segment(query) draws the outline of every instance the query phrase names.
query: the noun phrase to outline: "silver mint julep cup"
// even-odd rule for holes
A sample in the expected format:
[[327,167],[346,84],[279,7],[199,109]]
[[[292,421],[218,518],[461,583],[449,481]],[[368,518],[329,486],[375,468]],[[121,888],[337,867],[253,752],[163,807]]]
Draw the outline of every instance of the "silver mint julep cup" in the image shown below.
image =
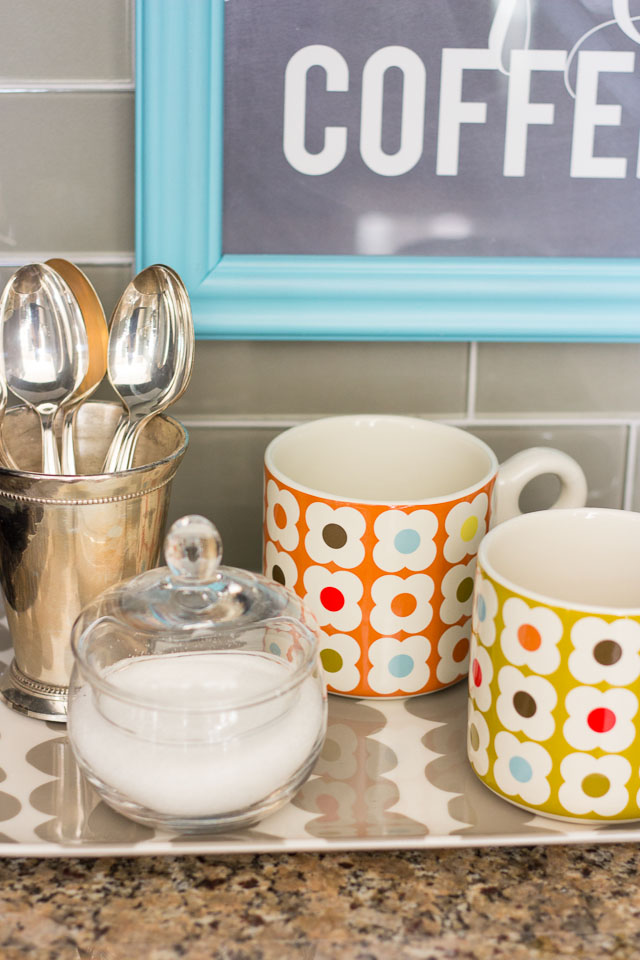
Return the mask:
[[66,721],[67,689],[72,667],[70,632],[79,611],[106,588],[158,565],[169,505],[171,483],[186,450],[189,436],[176,419],[159,415],[147,424],[137,447],[134,468],[117,474],[99,474],[122,407],[116,403],[86,402],[77,413],[76,430],[77,476],[49,476],[39,473],[41,460],[40,428],[37,416],[25,406],[9,408],[3,425],[6,443],[21,470],[0,469],[0,584],[15,656],[0,678],[0,693],[9,706],[30,716],[50,720]]

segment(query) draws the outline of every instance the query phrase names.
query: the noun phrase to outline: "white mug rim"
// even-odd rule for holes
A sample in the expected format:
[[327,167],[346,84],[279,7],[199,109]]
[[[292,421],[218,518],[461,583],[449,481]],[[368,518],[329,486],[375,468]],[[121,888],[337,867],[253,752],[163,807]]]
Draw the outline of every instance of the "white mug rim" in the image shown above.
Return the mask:
[[[366,506],[415,507],[449,503],[466,498],[480,491],[497,476],[499,465],[496,455],[489,445],[478,437],[454,425],[419,417],[400,415],[376,414],[351,414],[331,417],[314,418],[287,428],[271,440],[265,449],[264,464],[269,473],[281,484],[314,498],[342,504],[350,504]],[[334,494],[300,483],[283,473],[273,462],[273,452],[276,447],[290,439],[295,435],[313,429],[317,423],[355,423],[359,421],[401,423],[411,422],[430,432],[451,433],[464,438],[471,446],[483,451],[487,455],[490,467],[483,477],[472,485],[436,497],[397,499],[386,498],[378,499],[359,498]]]
[[619,618],[632,617],[640,617],[640,603],[636,606],[622,606],[573,602],[525,587],[496,570],[487,555],[493,544],[500,536],[504,536],[504,529],[512,530],[537,522],[538,517],[554,514],[558,520],[563,516],[570,517],[611,516],[628,518],[628,522],[640,524],[640,513],[618,508],[588,507],[552,509],[529,512],[507,519],[486,533],[480,543],[477,555],[477,572],[485,575],[519,597],[562,610],[601,616],[611,616]]

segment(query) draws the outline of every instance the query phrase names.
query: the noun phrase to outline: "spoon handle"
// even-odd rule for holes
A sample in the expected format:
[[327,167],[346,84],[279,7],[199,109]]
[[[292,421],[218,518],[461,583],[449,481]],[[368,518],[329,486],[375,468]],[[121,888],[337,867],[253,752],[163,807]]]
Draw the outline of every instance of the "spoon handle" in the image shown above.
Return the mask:
[[54,422],[56,407],[49,411],[48,404],[45,410],[40,407],[36,408],[40,417],[42,436],[42,471],[44,474],[61,475],[61,466],[54,429]]
[[102,468],[102,473],[112,473],[116,471],[119,456],[124,438],[130,424],[130,418],[128,414],[123,413],[117,425]]
[[80,404],[74,404],[63,409],[63,420],[61,432],[61,457],[62,473],[66,475],[75,475],[77,471],[76,467],[74,437],[75,419]]
[[115,468],[117,472],[130,469],[132,466],[136,448],[139,437],[146,422],[150,419],[152,415],[147,415],[130,422],[123,440]]

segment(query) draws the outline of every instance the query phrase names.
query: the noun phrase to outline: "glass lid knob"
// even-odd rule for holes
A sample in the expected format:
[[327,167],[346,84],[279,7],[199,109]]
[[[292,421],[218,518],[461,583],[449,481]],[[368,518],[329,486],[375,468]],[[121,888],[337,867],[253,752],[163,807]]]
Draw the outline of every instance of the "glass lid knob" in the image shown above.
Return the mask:
[[188,515],[174,522],[167,535],[164,546],[165,559],[173,580],[181,583],[198,584],[211,583],[220,578],[219,568],[222,557],[222,541],[216,526],[205,517],[198,515]]

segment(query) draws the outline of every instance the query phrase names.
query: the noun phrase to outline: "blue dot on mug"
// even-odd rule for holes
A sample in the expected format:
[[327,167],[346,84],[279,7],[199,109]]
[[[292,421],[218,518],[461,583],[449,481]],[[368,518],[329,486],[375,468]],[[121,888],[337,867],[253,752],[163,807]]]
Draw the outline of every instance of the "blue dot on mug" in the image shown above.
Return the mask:
[[400,531],[395,535],[394,542],[395,549],[400,553],[404,555],[410,554],[416,551],[420,545],[421,539],[419,533],[414,529],[408,528]]
[[479,594],[477,602],[477,612],[478,618],[480,622],[484,622],[486,615],[486,604],[483,596]]
[[279,646],[274,642],[273,641],[270,645],[269,649],[271,653],[275,656],[281,656],[281,650]]
[[398,654],[390,659],[388,666],[389,671],[391,675],[397,678],[403,678],[408,676],[414,669],[414,662],[411,656],[404,654]]
[[533,771],[531,766],[527,760],[519,756],[513,756],[509,761],[509,770],[514,779],[520,783],[527,783],[533,778]]

